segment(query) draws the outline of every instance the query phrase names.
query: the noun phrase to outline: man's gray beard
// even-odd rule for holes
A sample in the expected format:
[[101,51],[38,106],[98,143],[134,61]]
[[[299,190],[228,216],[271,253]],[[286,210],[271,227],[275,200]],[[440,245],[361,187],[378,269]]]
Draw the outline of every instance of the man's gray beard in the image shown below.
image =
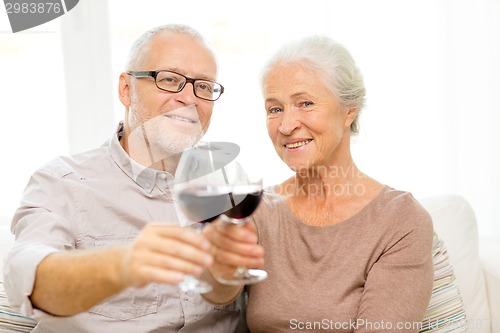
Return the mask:
[[166,134],[162,134],[157,138],[152,137],[148,137],[149,141],[151,145],[156,145],[158,149],[166,153],[171,154],[177,154],[182,152],[187,149],[194,147],[199,141],[203,135],[201,131],[197,134],[186,138],[181,138],[177,135],[169,135],[170,133]]
[[[132,102],[129,109],[130,115],[130,124],[134,127],[133,131],[137,131],[138,136],[149,143],[150,147],[162,155],[162,158],[169,155],[178,154],[187,149],[194,147],[200,140],[204,134],[204,133],[200,125],[199,130],[188,135],[181,135],[177,132],[174,131],[170,133],[164,130],[160,130],[158,123],[154,121],[164,116],[163,115],[157,116],[144,122],[140,115],[144,114],[136,95],[133,93],[131,98]],[[141,126],[143,126],[143,130],[139,130]]]

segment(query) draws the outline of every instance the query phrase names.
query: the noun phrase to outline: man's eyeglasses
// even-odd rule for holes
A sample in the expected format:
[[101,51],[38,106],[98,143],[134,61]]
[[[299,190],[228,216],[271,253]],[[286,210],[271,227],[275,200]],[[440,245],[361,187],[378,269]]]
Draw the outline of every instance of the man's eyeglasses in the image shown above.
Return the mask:
[[163,70],[157,70],[155,71],[128,71],[127,74],[137,78],[152,77],[155,79],[156,86],[161,90],[176,93],[181,91],[185,87],[187,83],[191,83],[193,86],[194,95],[199,98],[210,101],[214,101],[218,99],[224,91],[224,87],[220,84],[214,81],[208,80],[190,78],[175,72]]

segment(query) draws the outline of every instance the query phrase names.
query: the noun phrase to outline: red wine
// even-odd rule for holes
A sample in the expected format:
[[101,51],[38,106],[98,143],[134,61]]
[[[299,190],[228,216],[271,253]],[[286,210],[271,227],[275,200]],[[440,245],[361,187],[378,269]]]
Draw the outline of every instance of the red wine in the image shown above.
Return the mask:
[[243,194],[238,194],[234,192],[230,192],[233,197],[236,204],[235,206],[228,210],[223,213],[230,218],[238,219],[242,219],[247,217],[251,215],[255,210],[260,202],[262,195],[262,188],[260,190]]
[[178,194],[178,200],[182,210],[191,221],[207,223],[211,222],[216,219],[219,215],[224,214],[231,218],[242,219],[247,217],[252,214],[257,207],[262,197],[262,187],[253,185],[243,185],[230,188],[229,186],[219,187],[208,187],[204,186],[194,187],[188,187],[182,190]]

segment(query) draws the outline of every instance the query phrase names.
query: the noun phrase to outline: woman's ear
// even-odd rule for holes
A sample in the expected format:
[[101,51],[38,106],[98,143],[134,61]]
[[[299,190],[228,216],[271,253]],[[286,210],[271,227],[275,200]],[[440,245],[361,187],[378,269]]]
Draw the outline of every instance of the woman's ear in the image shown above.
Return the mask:
[[131,99],[130,94],[131,86],[130,77],[129,75],[125,73],[121,73],[119,79],[119,83],[118,88],[119,98],[122,104],[127,108],[130,104]]
[[358,110],[357,107],[353,106],[348,108],[347,114],[344,126],[345,128],[349,128],[350,130],[351,125],[355,120],[358,114]]

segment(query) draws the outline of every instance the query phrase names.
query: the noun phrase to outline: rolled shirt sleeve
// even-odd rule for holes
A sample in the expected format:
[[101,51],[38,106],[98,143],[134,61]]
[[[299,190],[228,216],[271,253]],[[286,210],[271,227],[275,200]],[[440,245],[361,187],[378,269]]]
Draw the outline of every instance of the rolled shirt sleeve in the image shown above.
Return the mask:
[[6,291],[9,301],[11,307],[23,315],[38,320],[44,317],[51,317],[51,315],[37,309],[34,309],[29,298],[33,290],[36,268],[41,261],[48,255],[57,250],[40,243],[27,246],[21,242],[13,248],[6,259],[6,263],[4,275],[4,282]]
[[40,262],[48,255],[59,250],[75,248],[75,233],[69,226],[68,219],[62,216],[73,216],[74,207],[68,201],[73,199],[68,187],[61,184],[65,175],[70,173],[59,166],[55,167],[48,166],[39,170],[33,174],[24,192],[20,207],[14,215],[11,228],[16,238],[16,242],[6,255],[4,267],[4,282],[6,291],[11,307],[26,316],[38,319],[42,316],[49,316],[43,312],[34,309],[29,298],[33,290],[36,270]]

